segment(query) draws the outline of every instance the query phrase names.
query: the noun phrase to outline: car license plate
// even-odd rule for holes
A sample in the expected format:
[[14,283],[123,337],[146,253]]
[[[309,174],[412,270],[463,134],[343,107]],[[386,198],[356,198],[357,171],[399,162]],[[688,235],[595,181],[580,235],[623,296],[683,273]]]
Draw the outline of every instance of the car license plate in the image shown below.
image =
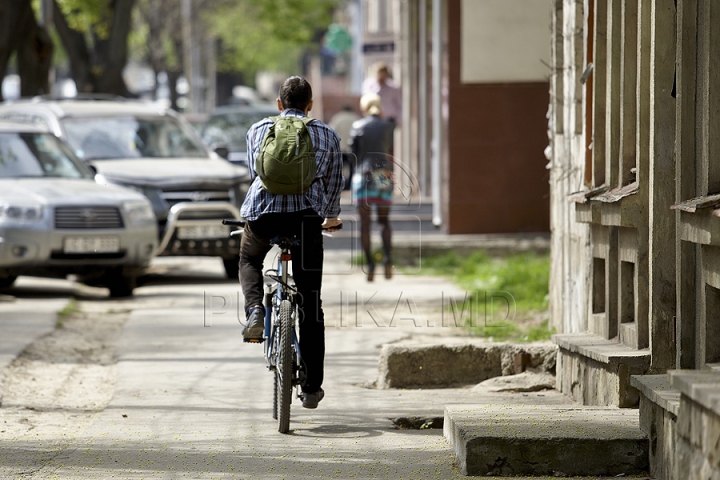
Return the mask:
[[190,240],[201,239],[211,239],[226,238],[229,236],[230,230],[228,226],[220,225],[215,226],[190,226],[178,227],[177,236],[178,239]]
[[64,240],[64,253],[70,254],[91,253],[117,253],[120,247],[119,242],[119,238],[114,236],[89,236],[87,237],[66,237]]

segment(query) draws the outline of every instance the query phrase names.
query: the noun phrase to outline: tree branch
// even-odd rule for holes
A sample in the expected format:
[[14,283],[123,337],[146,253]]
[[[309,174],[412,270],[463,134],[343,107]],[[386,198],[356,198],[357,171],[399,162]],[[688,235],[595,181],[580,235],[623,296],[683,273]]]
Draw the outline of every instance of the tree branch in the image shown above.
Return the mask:
[[90,77],[90,57],[87,46],[82,34],[70,28],[65,18],[56,1],[53,0],[53,19],[56,30],[67,53],[70,60],[71,74],[79,92],[86,92],[93,90],[93,83]]

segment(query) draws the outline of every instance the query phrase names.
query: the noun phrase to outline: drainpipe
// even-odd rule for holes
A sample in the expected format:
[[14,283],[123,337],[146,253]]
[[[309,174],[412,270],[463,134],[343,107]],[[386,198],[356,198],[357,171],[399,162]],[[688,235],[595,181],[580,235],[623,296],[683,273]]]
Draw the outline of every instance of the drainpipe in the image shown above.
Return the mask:
[[428,195],[428,154],[427,150],[428,128],[428,106],[427,101],[428,97],[427,92],[428,85],[427,70],[428,63],[427,34],[427,0],[419,0],[419,22],[418,37],[419,41],[418,66],[419,71],[418,80],[418,91],[420,98],[418,104],[419,131],[418,134],[419,140],[418,145],[419,167],[419,182],[421,197],[425,199]]
[[440,227],[443,221],[442,214],[442,164],[441,164],[443,148],[442,138],[443,134],[443,119],[442,76],[443,70],[442,59],[443,41],[442,30],[442,12],[443,0],[433,0],[432,11],[432,121],[432,163],[431,167],[432,183],[433,223],[435,227]]

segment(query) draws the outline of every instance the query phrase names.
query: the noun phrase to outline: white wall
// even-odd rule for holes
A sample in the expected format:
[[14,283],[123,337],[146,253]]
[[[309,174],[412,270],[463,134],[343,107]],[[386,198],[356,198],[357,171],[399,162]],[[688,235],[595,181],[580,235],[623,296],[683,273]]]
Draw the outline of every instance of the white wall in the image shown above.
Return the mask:
[[552,0],[462,0],[461,47],[461,82],[466,83],[494,83],[547,81],[551,72],[548,66],[551,62],[550,45],[551,34],[550,30],[552,9]]
[[[584,2],[573,0],[555,0],[555,19],[551,36],[555,49],[553,63],[555,74],[551,80],[550,129],[552,153],[549,165],[551,192],[551,251],[550,298],[551,324],[560,333],[580,333],[588,330],[588,296],[591,291],[590,275],[592,262],[589,224],[576,222],[575,205],[566,198],[572,193],[585,189],[584,180],[586,145],[586,126],[584,122],[585,89],[576,90],[585,67],[585,24]],[[575,34],[584,31],[582,35]]]

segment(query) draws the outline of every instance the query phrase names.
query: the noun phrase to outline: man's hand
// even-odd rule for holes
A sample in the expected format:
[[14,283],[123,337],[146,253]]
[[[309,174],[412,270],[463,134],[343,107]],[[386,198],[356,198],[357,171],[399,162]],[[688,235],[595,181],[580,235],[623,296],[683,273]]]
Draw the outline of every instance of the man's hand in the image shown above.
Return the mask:
[[342,228],[342,220],[338,217],[334,217],[330,218],[326,218],[322,224],[322,227],[325,232],[330,233],[338,231]]

